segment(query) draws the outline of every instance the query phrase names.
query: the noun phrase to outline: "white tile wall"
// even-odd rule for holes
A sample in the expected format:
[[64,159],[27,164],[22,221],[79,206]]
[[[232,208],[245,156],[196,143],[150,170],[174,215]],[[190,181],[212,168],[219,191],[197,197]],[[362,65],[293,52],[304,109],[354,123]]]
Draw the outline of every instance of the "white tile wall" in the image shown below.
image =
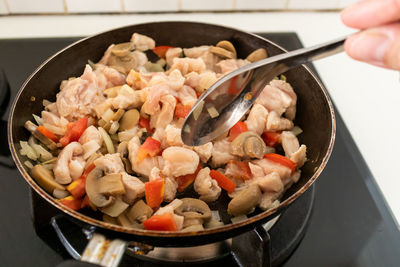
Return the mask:
[[181,0],[181,9],[184,11],[215,11],[213,10],[219,11],[223,11],[233,10],[234,6],[234,0]]
[[338,1],[340,0],[289,0],[288,4],[288,8],[291,9],[297,9],[295,10],[302,9],[336,9],[338,6]]
[[180,1],[178,0],[123,0],[126,12],[154,12],[167,11],[165,12],[178,11],[179,9],[179,5]]
[[338,8],[344,8],[353,4],[360,1],[361,0],[339,0]]
[[64,7],[63,0],[5,0],[7,1],[10,13],[64,13]]
[[239,10],[270,10],[277,9],[281,10],[286,8],[286,3],[287,5],[288,0],[236,0],[236,9]]
[[0,14],[7,14],[9,13],[8,10],[5,0],[0,0]]
[[[93,13],[114,12],[121,12],[122,10],[122,5],[120,0],[66,0],[67,10],[70,13]],[[147,1],[149,0],[144,0]]]

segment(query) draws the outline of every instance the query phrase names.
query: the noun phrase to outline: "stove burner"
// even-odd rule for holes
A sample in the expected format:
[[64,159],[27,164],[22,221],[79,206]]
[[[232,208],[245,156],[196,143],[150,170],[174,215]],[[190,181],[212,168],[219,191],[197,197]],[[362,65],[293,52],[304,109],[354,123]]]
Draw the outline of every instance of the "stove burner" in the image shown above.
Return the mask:
[[[200,266],[207,262],[208,265],[217,266],[222,264],[230,266],[279,266],[293,253],[305,234],[312,211],[314,200],[315,188],[311,187],[278,217],[277,221],[270,230],[260,226],[254,230],[224,241],[195,247],[177,248],[168,248],[158,247],[154,248],[146,255],[137,255],[137,246],[128,247],[120,265],[143,266],[158,266],[168,264],[179,264],[190,263],[196,266]],[[51,230],[50,222],[52,218],[61,213],[49,204],[34,192],[31,190],[32,215],[35,229],[39,237],[51,247],[54,248],[66,258],[70,257],[60,242],[55,232]],[[79,226],[62,216],[57,216],[58,234],[69,243],[75,252],[74,257],[84,250],[87,243],[86,237]]]

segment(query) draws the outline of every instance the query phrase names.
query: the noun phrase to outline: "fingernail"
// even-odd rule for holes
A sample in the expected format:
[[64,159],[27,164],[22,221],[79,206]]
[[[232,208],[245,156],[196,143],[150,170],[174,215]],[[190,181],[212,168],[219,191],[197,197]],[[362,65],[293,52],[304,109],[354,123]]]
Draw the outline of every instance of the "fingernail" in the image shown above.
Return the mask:
[[366,31],[354,36],[350,37],[346,42],[346,49],[351,56],[359,60],[368,61],[382,62],[384,58],[386,52],[391,42],[391,38],[384,33],[376,31]]

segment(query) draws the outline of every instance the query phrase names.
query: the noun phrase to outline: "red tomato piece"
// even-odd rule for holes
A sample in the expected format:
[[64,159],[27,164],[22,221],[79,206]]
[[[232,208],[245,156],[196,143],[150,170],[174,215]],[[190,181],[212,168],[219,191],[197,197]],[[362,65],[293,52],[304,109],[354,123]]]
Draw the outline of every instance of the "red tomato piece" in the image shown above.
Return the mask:
[[164,188],[165,182],[164,184],[164,179],[161,178],[148,182],[145,183],[145,198],[148,206],[149,206],[154,209],[158,208],[162,202],[163,200],[164,192]]
[[215,170],[211,170],[210,172],[210,176],[211,178],[216,180],[219,186],[225,190],[229,193],[231,193],[235,190],[236,186],[236,184],[230,179],[221,173]]
[[65,188],[70,192],[73,197],[77,199],[81,198],[85,195],[86,191],[85,188],[87,175],[83,176],[83,175],[74,181]]
[[152,133],[153,133],[153,129],[151,129],[149,120],[143,117],[140,117],[139,121],[138,123],[140,127],[145,128],[146,128],[147,132]]
[[39,125],[37,129],[40,132],[46,137],[50,139],[56,143],[58,143],[59,140],[58,137],[46,128],[40,125]]
[[281,155],[274,153],[269,153],[264,155],[264,158],[272,161],[279,164],[288,167],[290,170],[291,168],[292,175],[296,169],[297,165],[296,163],[289,159]]
[[237,84],[238,76],[236,76],[231,79],[231,82],[228,89],[228,94],[232,94],[235,95],[239,92],[239,88],[237,88]]
[[239,121],[230,129],[229,136],[229,141],[231,141],[231,142],[240,134],[244,132],[248,131],[248,128],[245,122]]
[[177,231],[177,227],[172,213],[165,213],[164,214],[158,215],[154,215],[148,219],[142,222],[146,230],[150,230],[171,231]]
[[178,185],[177,191],[180,192],[181,192],[189,186],[196,178],[198,173],[201,169],[201,165],[199,164],[195,172],[196,173],[184,175],[182,176],[176,177],[176,181]]
[[77,141],[78,141],[80,137],[86,129],[87,127],[88,117],[83,117],[74,122],[70,123],[67,125],[67,129],[65,135],[59,140],[62,145],[65,146],[72,142]]
[[186,118],[190,111],[192,107],[189,105],[184,105],[180,103],[179,102],[176,106],[174,115],[178,118]]
[[278,145],[279,143],[281,133],[280,132],[276,132],[266,131],[261,136],[267,146],[274,147]]
[[151,50],[160,58],[164,58],[165,60],[167,50],[171,48],[173,48],[173,46],[158,46]]
[[74,210],[79,210],[81,208],[82,200],[83,199],[76,199],[72,196],[68,196],[68,197],[63,198],[59,200],[62,204]]
[[86,195],[83,199],[81,204],[81,208],[90,207],[91,205],[90,206],[90,201],[88,195]]
[[145,141],[139,148],[137,154],[137,159],[140,161],[144,160],[148,155],[152,157],[158,155],[161,150],[161,143],[157,140],[150,137],[148,137]]

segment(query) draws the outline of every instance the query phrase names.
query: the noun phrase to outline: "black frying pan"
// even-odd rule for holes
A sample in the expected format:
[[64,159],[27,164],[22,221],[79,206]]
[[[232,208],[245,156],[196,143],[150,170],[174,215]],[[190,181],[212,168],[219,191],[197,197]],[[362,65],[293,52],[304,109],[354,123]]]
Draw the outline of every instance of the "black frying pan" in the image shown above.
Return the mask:
[[[26,120],[32,120],[32,113],[38,114],[43,108],[41,103],[43,99],[54,100],[61,81],[73,76],[80,76],[88,59],[96,62],[101,58],[104,52],[111,43],[119,43],[129,41],[132,33],[136,32],[149,36],[155,40],[157,45],[167,45],[183,47],[190,47],[202,45],[214,45],[221,40],[228,40],[232,42],[237,50],[238,58],[244,58],[254,50],[262,47],[266,49],[269,55],[275,55],[285,51],[281,47],[265,39],[255,35],[226,27],[208,24],[189,22],[157,22],[124,27],[102,33],[79,41],[58,52],[46,61],[28,78],[19,91],[13,103],[10,114],[8,128],[8,137],[10,149],[15,162],[23,177],[38,194],[64,213],[68,217],[83,227],[94,226],[96,230],[111,238],[121,238],[125,240],[132,240],[158,246],[191,246],[213,242],[229,238],[252,229],[276,216],[308,189],[317,178],[325,166],[331,153],[335,137],[335,119],[332,104],[326,91],[322,84],[306,66],[300,66],[286,73],[287,78],[297,93],[298,99],[297,114],[295,124],[300,126],[304,131],[300,136],[300,142],[306,144],[308,148],[307,155],[308,160],[302,169],[302,176],[298,183],[294,184],[284,195],[279,206],[266,212],[258,210],[251,214],[247,220],[213,229],[190,233],[151,231],[125,228],[103,222],[98,215],[74,211],[62,205],[46,192],[32,179],[23,163],[27,159],[18,153],[20,140],[27,140],[29,133],[23,126]],[[210,204],[210,208],[220,210],[225,223],[229,223],[229,217],[226,213],[229,198],[224,194],[214,203]],[[192,194],[190,190],[184,194]]]

